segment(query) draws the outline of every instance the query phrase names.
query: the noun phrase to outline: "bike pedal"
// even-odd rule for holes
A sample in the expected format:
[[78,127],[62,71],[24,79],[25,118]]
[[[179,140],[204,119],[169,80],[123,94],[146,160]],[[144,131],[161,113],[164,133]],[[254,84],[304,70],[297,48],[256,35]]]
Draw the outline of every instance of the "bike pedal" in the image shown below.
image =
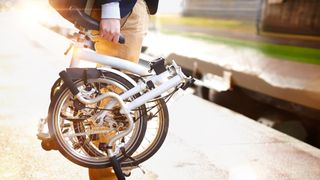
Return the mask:
[[51,138],[47,139],[42,140],[41,145],[42,148],[47,151],[54,150],[58,150],[56,142]]
[[47,151],[54,150],[58,150],[55,142],[50,136],[48,133],[38,133],[37,136],[40,141],[41,139],[41,145],[43,149]]
[[38,139],[44,141],[42,140],[47,140],[51,138],[49,134],[47,133],[38,133],[37,136]]

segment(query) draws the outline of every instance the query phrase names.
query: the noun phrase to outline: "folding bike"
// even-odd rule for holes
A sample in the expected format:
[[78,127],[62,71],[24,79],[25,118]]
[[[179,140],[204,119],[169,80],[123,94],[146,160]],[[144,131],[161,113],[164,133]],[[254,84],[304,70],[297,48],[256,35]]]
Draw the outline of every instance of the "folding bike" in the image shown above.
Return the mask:
[[[81,30],[75,34],[76,39],[68,51],[73,48],[73,55],[70,62],[70,67],[60,72],[60,77],[53,85],[51,91],[51,101],[47,117],[40,122],[38,137],[42,140],[43,149],[58,149],[66,158],[79,165],[91,168],[113,167],[118,179],[124,179],[121,168],[134,168],[154,155],[158,150],[164,141],[168,132],[169,118],[166,103],[179,88],[186,89],[194,82],[193,78],[185,76],[180,67],[173,61],[171,65],[166,65],[164,59],[160,58],[150,62],[149,68],[119,58],[98,54],[93,50],[92,36],[89,30],[99,30],[99,23],[79,10],[73,10],[76,15],[82,17],[75,25]],[[100,68],[78,68],[81,59],[102,65]],[[42,133],[44,125],[48,126],[49,134]]]

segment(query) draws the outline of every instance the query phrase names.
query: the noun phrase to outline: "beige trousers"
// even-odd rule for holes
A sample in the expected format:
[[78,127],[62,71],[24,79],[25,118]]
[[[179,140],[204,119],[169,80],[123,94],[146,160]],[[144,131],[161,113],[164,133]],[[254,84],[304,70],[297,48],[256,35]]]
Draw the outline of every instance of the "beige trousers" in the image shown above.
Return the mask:
[[[146,4],[145,4],[144,0],[138,0],[132,11],[129,15],[121,19],[121,33],[125,38],[125,44],[120,44],[109,42],[99,37],[95,39],[95,47],[97,52],[99,53],[117,57],[131,61],[137,63],[139,59],[143,38],[147,34],[149,17]],[[111,168],[98,169],[94,169],[90,168],[89,171],[89,176],[90,180],[117,180],[117,178],[113,172]],[[101,15],[97,12],[93,12],[92,15],[98,17]]]
[[[148,23],[149,17],[146,4],[145,4],[144,0],[138,0],[132,11],[129,15],[121,19],[121,33],[125,38],[125,44],[113,43],[105,40],[100,37],[95,39],[96,45],[95,43],[96,52],[100,53],[121,58],[134,62],[138,62],[141,49],[142,43],[144,37],[147,33],[148,29]],[[95,16],[100,15],[97,12]]]

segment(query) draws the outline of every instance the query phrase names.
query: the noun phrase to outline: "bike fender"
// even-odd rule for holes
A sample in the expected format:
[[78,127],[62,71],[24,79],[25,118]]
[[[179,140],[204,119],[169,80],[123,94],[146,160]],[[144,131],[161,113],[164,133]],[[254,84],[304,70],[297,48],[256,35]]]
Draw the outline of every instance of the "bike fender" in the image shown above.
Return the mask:
[[97,68],[67,68],[66,73],[67,71],[68,76],[73,80],[76,80],[85,78],[87,79],[98,78],[100,77],[100,73]]
[[130,77],[124,73],[120,71],[110,68],[106,67],[100,67],[102,68],[98,68],[98,70],[101,70],[110,72],[116,74],[129,81],[132,85],[136,86],[137,85],[136,81],[135,81]]

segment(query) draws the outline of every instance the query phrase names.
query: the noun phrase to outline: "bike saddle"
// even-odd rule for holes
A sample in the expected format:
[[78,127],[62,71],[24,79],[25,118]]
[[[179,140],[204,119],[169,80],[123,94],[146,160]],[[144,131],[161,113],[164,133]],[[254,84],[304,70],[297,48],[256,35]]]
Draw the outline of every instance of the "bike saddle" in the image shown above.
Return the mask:
[[79,26],[85,29],[90,30],[99,30],[99,26],[100,26],[98,21],[94,19],[82,11],[78,8],[74,7],[71,7],[69,13],[70,17],[72,18],[74,22],[73,23],[77,26]]

